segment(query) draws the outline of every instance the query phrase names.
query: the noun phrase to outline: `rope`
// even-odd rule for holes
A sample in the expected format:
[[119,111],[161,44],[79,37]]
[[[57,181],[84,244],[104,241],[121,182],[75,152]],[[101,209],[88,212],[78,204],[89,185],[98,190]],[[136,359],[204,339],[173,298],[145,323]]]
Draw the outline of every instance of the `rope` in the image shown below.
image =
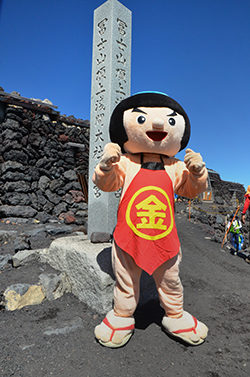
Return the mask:
[[212,212],[203,210],[191,204],[190,205],[190,206],[201,212],[203,212],[209,214],[213,214],[217,215],[215,214],[222,215],[226,215],[232,213],[230,212]]
[[[191,207],[192,207],[197,210],[204,213],[215,215],[229,215],[233,212],[215,212],[214,210],[214,212],[203,210],[197,207],[190,202],[192,201],[189,201],[190,208]],[[198,197],[199,200],[202,204],[202,202]],[[196,199],[198,198],[196,198],[194,198],[193,201]]]

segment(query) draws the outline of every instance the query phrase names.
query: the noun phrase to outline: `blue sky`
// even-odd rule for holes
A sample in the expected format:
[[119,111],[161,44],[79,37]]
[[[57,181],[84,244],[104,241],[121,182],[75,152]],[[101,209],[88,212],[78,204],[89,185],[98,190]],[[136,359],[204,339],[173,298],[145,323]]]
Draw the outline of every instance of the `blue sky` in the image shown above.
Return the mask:
[[[165,92],[179,102],[187,112],[191,122],[191,138],[188,146],[201,153],[208,168],[216,170],[222,179],[241,183],[246,187],[250,185],[249,152],[250,134],[249,130],[250,90],[250,0],[121,0],[120,2],[132,11],[132,49],[131,72],[131,93],[147,90],[153,90]],[[45,0],[41,1],[27,0],[0,0],[0,39],[1,43],[0,66],[0,84],[6,92],[17,91],[23,96],[51,100],[61,113],[83,119],[90,119],[93,11],[105,1],[99,0]],[[184,151],[176,156],[183,160]]]

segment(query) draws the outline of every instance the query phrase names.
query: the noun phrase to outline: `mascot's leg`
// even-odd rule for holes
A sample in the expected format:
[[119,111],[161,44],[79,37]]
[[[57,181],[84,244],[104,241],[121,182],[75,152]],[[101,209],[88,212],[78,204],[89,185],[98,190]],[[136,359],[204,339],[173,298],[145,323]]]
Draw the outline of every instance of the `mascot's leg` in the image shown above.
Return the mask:
[[102,323],[95,328],[95,335],[99,342],[106,347],[117,348],[122,346],[127,343],[133,334],[135,321],[133,315],[139,300],[139,294],[141,270],[130,256],[122,250],[113,242],[112,253],[112,262],[114,271],[116,278],[116,284],[114,290],[114,310],[111,310],[106,316]]
[[160,300],[165,312],[162,322],[163,329],[168,333],[176,337],[180,338],[185,342],[192,345],[198,345],[204,342],[208,332],[208,328],[201,322],[197,321],[197,319],[187,312],[183,311],[183,288],[179,276],[179,265],[181,258],[180,254],[166,262],[155,271],[153,275],[158,291]]

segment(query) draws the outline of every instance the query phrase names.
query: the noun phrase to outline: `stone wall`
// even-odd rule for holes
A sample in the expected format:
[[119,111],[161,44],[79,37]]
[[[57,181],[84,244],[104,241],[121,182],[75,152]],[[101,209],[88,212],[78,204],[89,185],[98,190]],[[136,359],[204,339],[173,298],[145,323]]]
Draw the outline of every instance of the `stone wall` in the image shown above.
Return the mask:
[[214,200],[217,204],[227,204],[227,205],[231,204],[234,195],[240,205],[242,202],[243,204],[244,200],[245,189],[243,185],[239,183],[227,181],[222,180],[219,174],[213,170],[209,169],[209,175],[212,188],[213,192]]
[[[4,111],[4,115],[0,123],[0,219],[9,218],[33,218],[42,222],[65,217],[78,224],[85,224],[87,216],[87,205],[74,169],[76,160],[81,165],[81,173],[88,175],[89,121],[82,121],[81,125],[74,125],[71,118],[70,125],[64,122],[55,120],[48,114],[27,109],[21,106],[7,105]],[[84,144],[85,150],[70,147],[69,142]]]

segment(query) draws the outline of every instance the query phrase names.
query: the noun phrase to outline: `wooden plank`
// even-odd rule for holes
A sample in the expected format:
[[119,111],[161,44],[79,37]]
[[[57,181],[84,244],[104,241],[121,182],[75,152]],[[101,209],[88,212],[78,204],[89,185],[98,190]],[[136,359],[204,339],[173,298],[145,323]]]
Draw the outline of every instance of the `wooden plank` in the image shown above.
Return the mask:
[[82,191],[84,195],[86,203],[88,204],[88,185],[86,177],[84,174],[77,174],[77,177],[82,189]]
[[58,120],[68,124],[79,125],[82,127],[89,128],[91,127],[83,122],[85,121],[79,121],[79,120],[68,117],[67,116],[59,115]]
[[56,115],[58,117],[59,112],[54,110],[49,107],[44,105],[42,106],[37,106],[37,104],[31,102],[25,101],[18,101],[13,98],[6,98],[8,97],[2,98],[0,96],[0,101],[6,103],[6,104],[10,104],[22,107],[27,108],[31,110],[39,111],[45,113]]
[[54,108],[58,108],[58,107],[52,104],[48,104],[41,101],[43,100],[39,101],[35,100],[20,96],[13,94],[8,93],[1,91],[0,92],[0,96],[6,96],[11,98],[11,97],[16,99],[20,101],[26,101],[37,104],[41,106],[51,107]]

